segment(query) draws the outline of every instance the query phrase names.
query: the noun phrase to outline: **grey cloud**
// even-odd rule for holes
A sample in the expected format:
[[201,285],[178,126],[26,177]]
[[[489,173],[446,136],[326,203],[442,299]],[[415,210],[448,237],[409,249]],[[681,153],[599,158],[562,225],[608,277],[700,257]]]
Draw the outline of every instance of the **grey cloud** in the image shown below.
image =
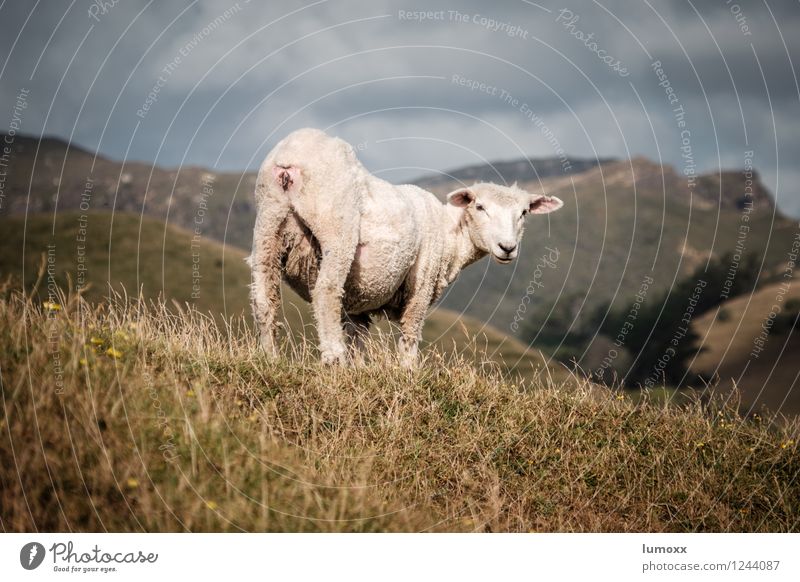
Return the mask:
[[[420,174],[419,168],[444,169],[488,159],[553,155],[553,148],[519,109],[522,102],[543,119],[569,154],[587,156],[662,155],[666,163],[679,163],[678,135],[670,105],[636,36],[652,56],[662,62],[691,122],[694,151],[703,170],[737,163],[746,147],[756,150],[756,163],[771,188],[780,183],[780,206],[800,215],[800,193],[793,187],[800,136],[796,129],[800,99],[790,61],[800,62],[800,10],[794,1],[741,5],[750,35],[743,34],[728,2],[692,3],[711,29],[711,35],[688,2],[611,2],[533,3],[511,1],[492,4],[477,1],[351,2],[344,1],[271,3],[225,1],[158,3],[120,2],[95,21],[86,15],[91,2],[83,0],[64,16],[66,6],[44,1],[35,9],[10,57],[0,85],[0,114],[8,118],[20,86],[32,90],[23,131],[73,137],[79,143],[114,157],[129,156],[162,164],[218,164],[225,169],[251,168],[282,135],[299,126],[333,127],[344,138],[369,144],[360,153],[372,170],[386,170],[399,180]],[[631,74],[621,78],[555,19],[564,6],[580,17],[574,28],[593,35],[598,46],[621,61]],[[24,3],[6,3],[0,11],[0,45],[6,54],[32,8]],[[452,83],[454,74],[486,83],[520,101],[516,106],[500,97]],[[444,19],[421,22],[399,18],[399,11],[444,10]],[[179,57],[145,116],[137,115],[165,69]],[[516,36],[493,30],[475,14],[519,29]],[[774,108],[780,163],[776,165],[774,129],[766,90]],[[786,50],[767,7],[772,10],[787,44]],[[764,71],[766,88],[752,51],[754,47]],[[640,95],[651,120],[646,117],[631,85]],[[450,16],[453,9],[466,16],[466,22]],[[32,80],[30,74],[41,53],[41,61]],[[742,112],[732,88],[736,83]],[[750,139],[744,143],[744,122]]]

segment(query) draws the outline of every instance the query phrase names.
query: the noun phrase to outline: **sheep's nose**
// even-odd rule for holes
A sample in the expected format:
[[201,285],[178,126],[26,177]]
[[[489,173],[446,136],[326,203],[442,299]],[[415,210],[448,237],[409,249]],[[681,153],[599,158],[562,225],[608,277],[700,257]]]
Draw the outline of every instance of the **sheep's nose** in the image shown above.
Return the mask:
[[516,244],[498,243],[498,247],[507,254],[511,254],[516,248],[517,246]]

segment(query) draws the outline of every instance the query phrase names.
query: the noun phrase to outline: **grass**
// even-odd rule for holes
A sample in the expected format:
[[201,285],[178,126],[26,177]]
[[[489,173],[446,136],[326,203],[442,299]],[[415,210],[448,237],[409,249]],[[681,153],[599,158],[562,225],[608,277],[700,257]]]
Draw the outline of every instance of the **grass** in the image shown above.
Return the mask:
[[73,295],[47,307],[6,289],[0,301],[0,352],[2,356],[2,409],[0,417],[0,518],[3,531],[797,531],[800,527],[800,468],[796,425],[739,418],[734,406],[637,404],[620,394],[574,379],[554,379],[545,371],[525,382],[513,380],[493,365],[483,366],[430,349],[421,368],[409,372],[397,366],[393,355],[378,345],[370,346],[369,362],[352,368],[322,367],[304,343],[293,343],[282,358],[268,359],[258,351],[249,327],[236,318],[223,323],[192,310],[180,312],[144,302],[89,305]]
[[776,307],[780,309],[781,316],[791,319],[797,314],[797,308],[787,309],[800,299],[800,279],[794,278],[767,285],[752,293],[734,298],[724,303],[720,310],[713,310],[703,315],[693,323],[693,327],[703,340],[702,351],[692,363],[692,371],[711,377],[718,376],[721,390],[731,390],[734,384],[755,411],[765,407],[789,415],[800,415],[800,389],[797,384],[800,373],[800,363],[797,358],[800,348],[800,335],[796,330],[771,327],[758,358],[750,355],[763,331],[762,326]]
[[[69,211],[53,214],[32,214],[25,217],[4,218],[2,223],[5,243],[0,249],[0,273],[14,276],[23,288],[30,289],[36,282],[43,257],[51,253],[55,282],[64,290],[79,284],[82,276],[87,287],[83,296],[93,302],[104,301],[112,294],[126,292],[181,305],[189,303],[200,311],[235,316],[249,309],[247,286],[250,281],[249,269],[244,262],[244,252],[204,238],[193,239],[193,233],[151,218],[125,213],[95,212],[84,214]],[[193,289],[193,259],[197,261],[200,276]],[[78,266],[81,256],[86,269],[79,272]],[[81,216],[85,216],[85,233],[81,232]]]

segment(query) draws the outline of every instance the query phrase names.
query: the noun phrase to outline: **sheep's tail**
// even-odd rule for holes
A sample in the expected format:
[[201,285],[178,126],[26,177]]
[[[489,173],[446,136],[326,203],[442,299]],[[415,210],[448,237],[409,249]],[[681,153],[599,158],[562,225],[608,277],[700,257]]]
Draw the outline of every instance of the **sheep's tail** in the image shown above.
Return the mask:
[[280,210],[275,205],[276,200],[291,200],[301,193],[304,182],[303,173],[298,165],[270,161],[262,166],[257,179],[255,191],[255,198],[259,209],[263,206],[265,201],[272,201],[264,206],[263,210],[271,214]]
[[335,190],[335,194],[344,196],[360,187],[357,180],[365,173],[351,146],[340,139],[331,137],[321,131],[307,128],[295,131],[277,144],[268,156],[261,168],[257,186],[262,193],[293,196],[304,192],[313,195],[322,195],[322,188]]
[[286,193],[294,192],[298,192],[302,190],[302,173],[298,167],[291,165],[275,164],[270,169],[270,173],[267,179],[273,182],[269,185],[273,188],[277,188]]

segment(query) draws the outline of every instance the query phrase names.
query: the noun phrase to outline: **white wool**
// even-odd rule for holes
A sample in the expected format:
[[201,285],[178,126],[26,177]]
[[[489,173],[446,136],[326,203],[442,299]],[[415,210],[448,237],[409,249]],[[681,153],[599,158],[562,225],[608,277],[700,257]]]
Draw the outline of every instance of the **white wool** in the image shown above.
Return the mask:
[[523,230],[524,214],[551,212],[563,205],[557,198],[529,194],[518,188],[479,183],[449,194],[449,204],[443,204],[431,193],[412,185],[395,186],[370,174],[358,160],[350,144],[314,129],[301,129],[290,134],[271,151],[260,168],[256,189],[257,216],[250,262],[253,276],[251,295],[254,315],[266,352],[276,353],[275,336],[281,277],[313,306],[323,362],[345,361],[347,336],[355,346],[369,327],[370,315],[384,315],[400,323],[402,362],[413,365],[427,310],[464,267],[490,253],[498,262],[509,262],[516,257]]

